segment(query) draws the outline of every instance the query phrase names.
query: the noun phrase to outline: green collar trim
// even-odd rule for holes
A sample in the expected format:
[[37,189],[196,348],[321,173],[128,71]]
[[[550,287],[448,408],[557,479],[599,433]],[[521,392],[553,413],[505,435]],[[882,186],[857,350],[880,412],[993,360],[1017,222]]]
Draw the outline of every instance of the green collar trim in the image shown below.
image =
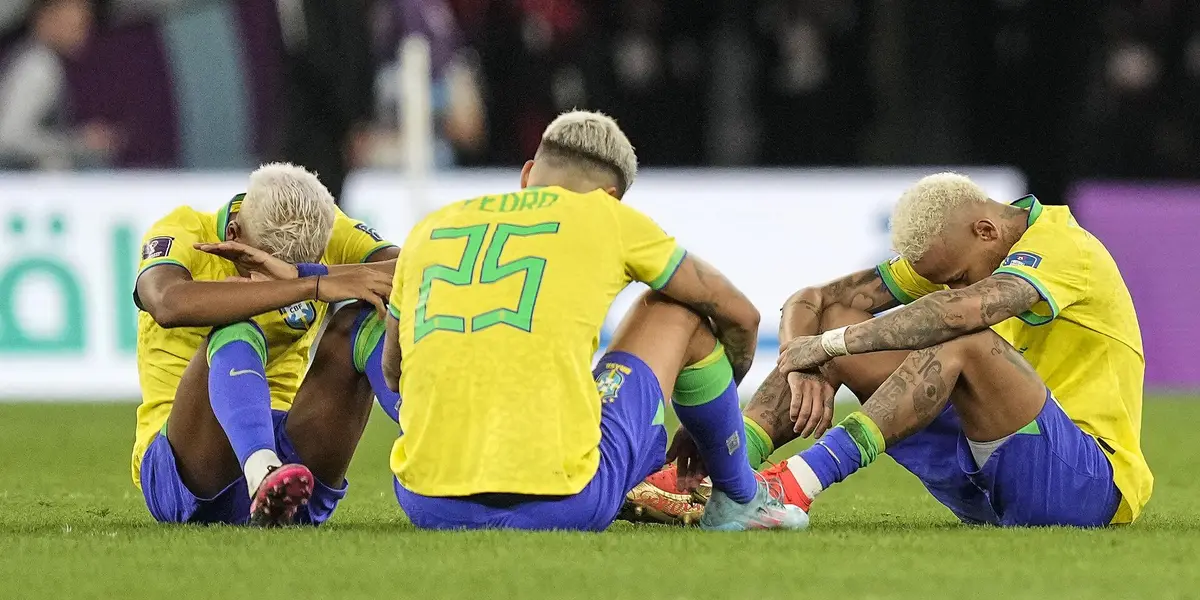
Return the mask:
[[1042,214],[1044,207],[1034,195],[1030,194],[1019,199],[1011,203],[1012,206],[1028,210],[1029,214],[1027,224],[1027,226],[1032,226]]
[[239,212],[245,194],[241,193],[236,195],[225,205],[217,212],[217,236],[220,241],[226,241],[228,226],[231,217]]

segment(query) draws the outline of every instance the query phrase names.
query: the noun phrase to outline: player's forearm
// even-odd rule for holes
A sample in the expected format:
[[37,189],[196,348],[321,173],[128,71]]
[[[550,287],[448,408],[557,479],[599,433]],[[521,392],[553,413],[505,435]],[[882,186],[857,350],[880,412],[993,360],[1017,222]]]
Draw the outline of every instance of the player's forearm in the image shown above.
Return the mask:
[[926,296],[894,312],[849,327],[846,331],[846,347],[851,354],[889,350],[918,350],[942,343],[963,335],[984,329],[986,325],[979,317],[977,303],[974,311],[963,305],[960,292],[946,291]]
[[161,297],[146,307],[157,323],[166,328],[181,327],[222,326],[247,320],[255,316],[316,297],[318,278],[311,277],[288,280],[259,282],[183,281],[171,286],[162,292]]
[[328,266],[328,270],[331,275],[348,272],[359,267],[365,267],[390,275],[394,273],[397,260],[393,258],[388,260],[371,262],[367,262],[359,264],[346,264],[332,265]]
[[1010,275],[998,274],[963,289],[941,291],[923,297],[899,310],[850,327],[845,332],[846,349],[852,354],[888,350],[920,350],[965,335],[979,331],[1029,310],[1041,299],[1038,290],[1026,281]]

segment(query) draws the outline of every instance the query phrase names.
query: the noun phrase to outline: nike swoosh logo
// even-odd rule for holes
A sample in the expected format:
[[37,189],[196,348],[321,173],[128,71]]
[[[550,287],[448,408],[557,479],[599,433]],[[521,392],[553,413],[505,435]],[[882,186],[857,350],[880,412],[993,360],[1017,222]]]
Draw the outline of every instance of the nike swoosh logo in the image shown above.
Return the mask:
[[228,372],[230,377],[236,377],[242,375],[248,374],[252,374],[261,378],[265,380],[265,377],[261,374],[254,370],[238,370],[232,369]]

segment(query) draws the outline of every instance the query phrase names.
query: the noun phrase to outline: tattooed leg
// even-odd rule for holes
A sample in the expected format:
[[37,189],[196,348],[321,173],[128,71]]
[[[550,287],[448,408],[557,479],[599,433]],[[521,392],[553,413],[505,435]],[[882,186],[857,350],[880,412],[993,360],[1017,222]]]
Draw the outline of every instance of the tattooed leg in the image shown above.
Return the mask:
[[1037,374],[1017,351],[992,331],[988,330],[910,353],[899,366],[866,401],[861,412],[856,412],[823,436],[816,445],[794,457],[769,475],[779,478],[791,502],[805,508],[819,492],[869,464],[887,447],[895,444],[929,425],[949,402],[953,402],[967,439],[980,442],[993,441],[1014,433],[1034,420],[1041,410],[1046,398],[1046,389]]
[[[836,387],[841,383],[851,390],[861,401],[871,396],[901,363],[908,354],[904,350],[840,357],[826,363],[822,368],[822,374]],[[791,394],[785,378],[777,370],[773,370],[759,387],[742,414],[763,430],[773,443],[773,447],[778,447],[797,438],[789,412]],[[821,316],[820,327],[821,332],[865,321],[873,317],[869,312],[834,305],[826,309]]]

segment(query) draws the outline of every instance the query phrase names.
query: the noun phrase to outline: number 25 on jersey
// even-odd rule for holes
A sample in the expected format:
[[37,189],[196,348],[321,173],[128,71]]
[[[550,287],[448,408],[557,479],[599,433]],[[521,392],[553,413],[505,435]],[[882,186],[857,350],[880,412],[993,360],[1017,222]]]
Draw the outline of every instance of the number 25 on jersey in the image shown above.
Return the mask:
[[470,317],[470,332],[479,331],[498,324],[504,324],[527,332],[531,330],[534,310],[546,263],[544,258],[532,256],[522,257],[503,264],[499,262],[504,246],[511,236],[531,236],[557,234],[560,225],[557,221],[532,225],[498,224],[484,254],[478,280],[473,282],[473,276],[490,224],[480,224],[471,226],[435,229],[431,233],[430,240],[466,239],[464,251],[457,267],[445,265],[431,265],[423,270],[414,323],[415,343],[437,330],[466,333],[467,316],[441,314],[428,315],[427,306],[434,281],[443,281],[455,286],[470,286],[476,284],[490,284],[515,275],[524,273],[524,282],[519,295],[516,310],[500,307]]

